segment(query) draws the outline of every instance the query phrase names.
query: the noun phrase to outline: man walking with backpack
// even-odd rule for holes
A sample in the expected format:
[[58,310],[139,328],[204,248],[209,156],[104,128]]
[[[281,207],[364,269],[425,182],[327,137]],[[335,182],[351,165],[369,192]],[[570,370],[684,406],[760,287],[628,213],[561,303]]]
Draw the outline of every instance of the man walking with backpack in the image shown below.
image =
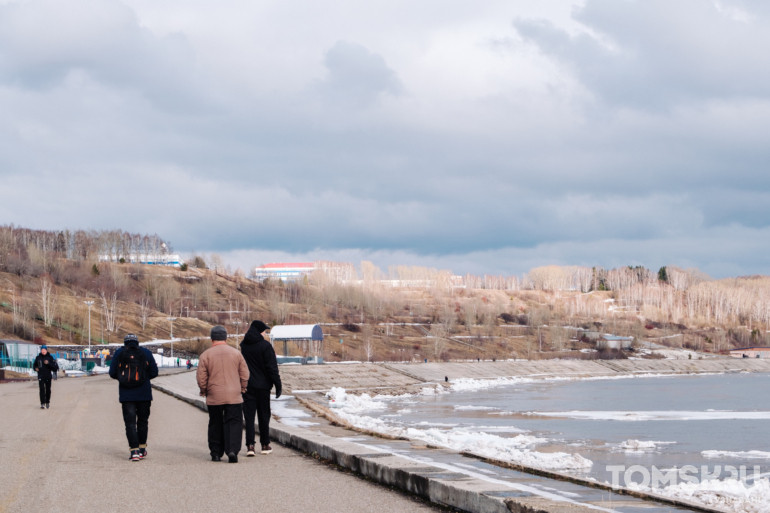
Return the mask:
[[121,404],[127,438],[130,450],[130,461],[138,461],[147,457],[148,422],[152,398],[152,389],[150,380],[158,376],[158,367],[152,354],[148,349],[139,347],[137,335],[129,334],[124,337],[124,347],[117,350],[110,364],[109,376],[119,381],[119,400]]

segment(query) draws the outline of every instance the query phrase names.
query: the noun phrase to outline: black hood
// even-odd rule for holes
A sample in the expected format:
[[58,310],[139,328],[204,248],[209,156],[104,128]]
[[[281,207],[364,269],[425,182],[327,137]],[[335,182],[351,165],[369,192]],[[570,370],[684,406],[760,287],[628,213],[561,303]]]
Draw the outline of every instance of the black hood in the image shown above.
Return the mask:
[[265,340],[261,333],[263,333],[258,326],[255,326],[253,322],[250,327],[247,331],[241,343],[241,346],[246,345],[255,344],[261,341]]

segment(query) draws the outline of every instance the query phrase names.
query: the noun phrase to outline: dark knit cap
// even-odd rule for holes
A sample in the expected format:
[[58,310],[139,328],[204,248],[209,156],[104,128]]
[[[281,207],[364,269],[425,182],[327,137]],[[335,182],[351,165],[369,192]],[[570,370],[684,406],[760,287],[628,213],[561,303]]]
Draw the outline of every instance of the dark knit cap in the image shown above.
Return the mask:
[[138,343],[138,337],[134,334],[129,333],[131,334],[127,334],[124,338],[124,344],[128,344],[129,343],[134,342]]
[[210,337],[212,341],[222,341],[227,340],[227,333],[225,328],[221,326],[214,326],[211,330]]
[[260,320],[255,320],[251,323],[250,327],[256,330],[260,333],[270,329],[270,327],[262,321]]

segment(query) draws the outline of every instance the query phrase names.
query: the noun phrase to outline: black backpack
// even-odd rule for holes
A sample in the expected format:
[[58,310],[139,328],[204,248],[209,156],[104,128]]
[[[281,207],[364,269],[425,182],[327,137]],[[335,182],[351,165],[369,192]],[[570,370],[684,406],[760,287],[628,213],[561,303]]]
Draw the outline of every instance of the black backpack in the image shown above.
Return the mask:
[[124,348],[120,355],[118,365],[118,380],[121,385],[128,388],[135,388],[140,386],[147,381],[149,363],[148,363],[143,350],[139,347],[135,345],[129,345]]

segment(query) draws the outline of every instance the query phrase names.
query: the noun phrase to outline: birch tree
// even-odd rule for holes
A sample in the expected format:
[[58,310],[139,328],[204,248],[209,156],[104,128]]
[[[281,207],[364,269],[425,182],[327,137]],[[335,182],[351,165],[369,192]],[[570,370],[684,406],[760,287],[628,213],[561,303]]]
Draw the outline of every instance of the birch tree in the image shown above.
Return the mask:
[[147,322],[150,315],[151,310],[150,305],[150,299],[149,295],[145,291],[142,296],[139,302],[140,321],[142,330],[146,329]]
[[374,342],[372,336],[372,328],[369,324],[365,324],[362,328],[362,349],[364,353],[365,359],[367,362],[371,362],[374,355]]
[[56,301],[56,297],[53,290],[53,285],[47,277],[44,277],[41,281],[41,290],[40,295],[41,299],[42,315],[45,326],[51,326],[54,314],[54,308]]
[[109,297],[102,291],[100,294],[104,321],[107,331],[114,333],[117,329],[117,319],[118,307],[117,292],[113,292]]
[[440,360],[447,342],[446,338],[448,335],[446,327],[444,324],[432,324],[430,330],[431,336],[431,340],[433,347],[434,359]]

